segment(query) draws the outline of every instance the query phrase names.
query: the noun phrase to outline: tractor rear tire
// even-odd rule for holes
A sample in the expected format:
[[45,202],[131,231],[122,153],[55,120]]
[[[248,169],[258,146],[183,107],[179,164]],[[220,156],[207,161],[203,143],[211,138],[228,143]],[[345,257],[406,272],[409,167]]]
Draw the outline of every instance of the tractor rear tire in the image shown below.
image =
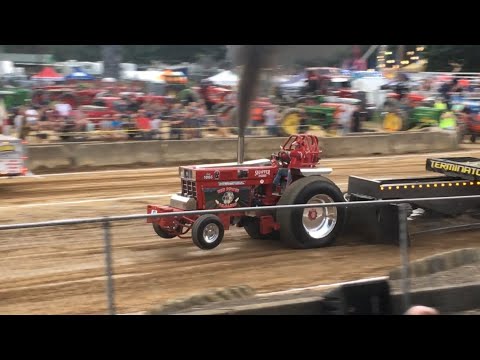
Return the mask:
[[[289,136],[300,132],[299,128],[301,124],[301,115],[300,117],[301,110],[298,108],[289,108],[282,113],[281,118],[281,131],[284,135]],[[300,129],[303,130],[307,129]]]
[[[343,229],[346,217],[346,207],[327,207],[329,208],[289,209],[278,209],[276,215],[276,222],[280,224],[280,239],[286,246],[296,249],[304,249],[324,247],[331,245]],[[289,185],[279,201],[277,205],[288,205],[314,203],[345,202],[344,196],[338,187],[330,180],[321,176],[308,176],[300,179]]]
[[157,223],[153,223],[153,228],[157,235],[165,239],[171,239],[177,236],[178,235],[172,234],[170,233],[165,230]]
[[279,238],[279,234],[278,231],[272,231],[271,233],[267,234],[261,234],[260,231],[260,220],[257,218],[247,217],[245,218],[244,219],[244,224],[243,226],[248,235],[253,239],[262,240],[266,240],[275,239]]
[[198,247],[203,250],[210,250],[218,246],[222,242],[224,235],[224,228],[223,224],[218,216],[211,214],[207,214],[199,217],[194,223],[192,227],[192,239],[194,244]]
[[393,132],[401,131],[405,128],[404,121],[404,120],[399,114],[392,112],[390,112],[385,115],[382,126],[383,130],[390,131],[395,131]]

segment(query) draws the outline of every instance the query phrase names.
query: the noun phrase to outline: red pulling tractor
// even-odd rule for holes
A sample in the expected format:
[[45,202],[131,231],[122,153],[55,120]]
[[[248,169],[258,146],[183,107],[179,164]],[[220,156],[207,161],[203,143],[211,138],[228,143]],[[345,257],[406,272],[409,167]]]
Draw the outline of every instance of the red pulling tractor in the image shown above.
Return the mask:
[[[316,167],[321,155],[317,137],[310,135],[291,135],[283,145],[280,152],[272,155],[271,160],[265,159],[246,162],[242,164],[232,163],[211,165],[183,166],[179,168],[182,187],[181,192],[173,196],[168,206],[148,205],[148,214],[156,214],[173,212],[224,208],[257,207],[254,211],[243,211],[201,215],[181,216],[170,216],[159,218],[149,218],[147,222],[152,223],[155,231],[160,237],[168,239],[185,235],[191,230],[194,244],[203,249],[213,249],[221,243],[225,231],[231,226],[244,227],[247,233],[254,239],[279,238],[290,248],[310,248],[327,246],[333,242],[343,227],[345,216],[345,208],[323,207],[304,209],[262,210],[263,206],[315,203],[345,202],[342,192],[333,182],[322,176],[331,173],[332,169]],[[281,168],[288,168],[288,171],[281,171],[277,179],[284,190],[279,192],[274,180]]]
[[[369,241],[399,243],[399,205],[386,201],[374,206],[358,207],[352,206],[346,207],[331,206],[302,209],[270,209],[265,207],[275,205],[349,203],[377,200],[400,200],[408,206],[410,212],[415,209],[423,209],[426,217],[430,214],[437,220],[439,215],[451,217],[467,213],[478,214],[480,207],[477,198],[459,201],[444,200],[438,201],[417,201],[423,198],[480,195],[480,158],[463,157],[453,158],[430,158],[426,160],[426,170],[434,172],[435,176],[371,179],[354,176],[349,176],[347,193],[343,194],[333,182],[322,176],[331,173],[332,169],[317,167],[321,152],[316,137],[311,135],[291,135],[277,154],[273,154],[270,160],[266,159],[237,163],[180,167],[182,190],[171,198],[169,206],[148,205],[148,214],[156,214],[192,211],[191,215],[178,216],[152,217],[147,220],[161,238],[183,237],[191,230],[194,244],[203,249],[213,249],[221,243],[225,231],[231,226],[244,227],[247,233],[254,239],[280,238],[287,247],[304,249],[328,246],[332,244],[344,228]],[[207,212],[218,208],[233,209],[216,215]],[[278,178],[283,182],[284,191],[278,195]],[[207,214],[199,216],[192,213],[197,210],[205,210]],[[239,154],[242,147],[239,141]]]

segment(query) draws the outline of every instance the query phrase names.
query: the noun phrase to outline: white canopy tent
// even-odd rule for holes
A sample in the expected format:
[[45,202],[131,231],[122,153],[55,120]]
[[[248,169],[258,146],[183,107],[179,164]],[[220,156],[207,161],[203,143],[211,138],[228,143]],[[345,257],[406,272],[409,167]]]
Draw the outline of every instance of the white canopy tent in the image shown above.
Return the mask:
[[136,80],[148,82],[159,82],[163,83],[166,82],[160,79],[163,73],[162,71],[123,71],[122,76],[123,80]]
[[217,85],[224,86],[234,86],[238,85],[239,77],[231,71],[227,70],[222,72],[207,79]]

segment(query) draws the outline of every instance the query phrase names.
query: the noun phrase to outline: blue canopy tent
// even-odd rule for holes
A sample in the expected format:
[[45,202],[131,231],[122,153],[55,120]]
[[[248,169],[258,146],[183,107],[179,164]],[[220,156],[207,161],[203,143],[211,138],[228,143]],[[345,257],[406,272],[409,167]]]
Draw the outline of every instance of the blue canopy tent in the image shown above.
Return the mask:
[[81,70],[81,69],[77,67],[73,69],[73,72],[65,77],[66,80],[92,80],[96,79],[91,75]]

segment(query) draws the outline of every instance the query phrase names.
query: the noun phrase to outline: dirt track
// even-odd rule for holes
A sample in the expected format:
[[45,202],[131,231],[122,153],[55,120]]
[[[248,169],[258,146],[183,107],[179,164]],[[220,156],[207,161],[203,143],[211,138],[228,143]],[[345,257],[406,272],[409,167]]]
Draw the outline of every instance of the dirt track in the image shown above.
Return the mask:
[[[140,220],[113,224],[113,231],[116,301],[119,313],[140,311],[169,298],[183,296],[210,288],[247,284],[261,292],[272,292],[286,289],[382,275],[400,262],[398,248],[390,245],[367,245],[353,240],[341,239],[331,248],[302,251],[285,250],[279,243],[255,241],[248,238],[241,229],[228,232],[222,246],[208,253],[196,249],[189,239],[162,240],[155,235],[151,227]],[[103,244],[101,225],[93,224],[70,227],[33,229],[2,232],[0,239],[0,314],[66,314],[105,313],[106,309]],[[167,168],[57,175],[47,175],[29,179],[0,180],[0,224],[120,214],[144,213],[147,203],[167,203],[169,194],[178,190],[177,168]],[[348,174],[371,177],[398,177],[424,175],[425,155],[391,157],[324,160],[323,165],[335,168],[331,178],[345,191]],[[440,251],[477,245],[476,232],[453,235],[417,238],[412,248],[412,259],[426,256]],[[470,156],[480,156],[480,146],[469,144]]]

